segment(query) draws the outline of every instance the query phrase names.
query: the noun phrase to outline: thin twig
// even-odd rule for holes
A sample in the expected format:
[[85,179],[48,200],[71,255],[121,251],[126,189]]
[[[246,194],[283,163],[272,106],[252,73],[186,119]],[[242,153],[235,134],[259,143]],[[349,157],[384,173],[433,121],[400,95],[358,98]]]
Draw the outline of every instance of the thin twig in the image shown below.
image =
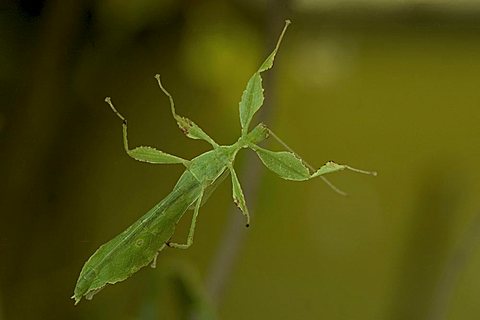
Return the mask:
[[480,238],[480,214],[477,215],[463,235],[458,244],[450,256],[445,265],[443,273],[433,294],[431,307],[429,311],[428,320],[440,320],[447,319],[449,305],[457,285],[459,277],[462,271],[464,271],[469,260],[478,246]]
[[[232,206],[228,213],[229,219],[224,234],[219,242],[219,246],[213,259],[207,274],[206,285],[209,294],[214,305],[219,306],[231,274],[244,242],[246,235],[243,218],[236,207]],[[250,215],[254,215],[254,209],[257,202],[257,196],[261,178],[261,170],[260,163],[253,153],[249,153],[244,164],[244,168],[240,176],[245,196],[250,208]],[[285,18],[283,14],[286,10],[285,1],[278,1],[272,0],[268,11],[271,12],[267,22],[267,34],[269,42],[276,37],[278,30],[278,26],[282,24]],[[270,122],[272,111],[272,105],[274,105],[275,91],[276,68],[265,74],[265,90],[268,94],[268,98],[259,112],[258,119],[262,122]]]

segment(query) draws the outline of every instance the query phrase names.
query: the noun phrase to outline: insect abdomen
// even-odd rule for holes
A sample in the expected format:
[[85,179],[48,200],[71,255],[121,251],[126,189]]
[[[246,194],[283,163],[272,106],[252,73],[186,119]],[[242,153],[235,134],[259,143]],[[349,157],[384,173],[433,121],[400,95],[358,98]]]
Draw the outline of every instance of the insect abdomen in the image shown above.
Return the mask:
[[155,257],[174,233],[176,223],[191,204],[197,199],[200,192],[200,184],[192,179],[192,183],[183,186],[180,191],[177,187],[165,198],[127,229],[99,248],[84,265],[76,285],[74,296],[77,304],[83,296],[90,298],[107,284],[112,284],[124,280],[137,271],[152,262]]

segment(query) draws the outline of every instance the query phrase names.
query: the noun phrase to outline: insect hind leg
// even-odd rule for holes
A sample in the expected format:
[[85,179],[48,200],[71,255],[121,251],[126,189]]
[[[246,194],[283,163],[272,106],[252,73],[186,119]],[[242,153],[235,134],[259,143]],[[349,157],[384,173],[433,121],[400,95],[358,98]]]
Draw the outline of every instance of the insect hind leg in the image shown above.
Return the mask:
[[167,242],[166,245],[173,248],[183,249],[187,249],[193,244],[193,240],[195,231],[196,224],[196,220],[198,216],[199,210],[201,206],[204,192],[204,187],[200,192],[200,194],[197,200],[196,199],[196,203],[191,223],[188,236],[187,237],[187,241],[185,244],[181,244],[172,242]]

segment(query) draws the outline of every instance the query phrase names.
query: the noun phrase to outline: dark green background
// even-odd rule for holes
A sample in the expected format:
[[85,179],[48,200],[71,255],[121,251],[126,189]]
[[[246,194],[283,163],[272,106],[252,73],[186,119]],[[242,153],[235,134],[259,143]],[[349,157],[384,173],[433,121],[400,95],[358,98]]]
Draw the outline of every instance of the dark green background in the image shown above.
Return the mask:
[[[286,17],[293,21],[266,82],[267,124],[306,160],[317,167],[330,160],[380,172],[377,178],[344,172],[330,176],[350,197],[338,196],[319,180],[300,183],[283,181],[264,169],[254,177],[259,189],[246,200],[255,215],[251,227],[246,232],[221,296],[213,299],[221,319],[477,319],[480,315],[480,221],[480,170],[480,7],[419,5],[405,1],[403,5],[364,5],[316,6],[314,1],[119,1],[7,1],[0,4],[0,319],[185,319],[190,312],[189,293],[175,276],[181,269],[202,292],[233,213],[230,182],[222,185],[200,212],[194,245],[187,251],[168,249],[161,253],[156,271],[148,268],[123,283],[106,288],[93,299],[74,307],[70,298],[81,267],[95,249],[128,226],[170,191],[183,169],[179,166],[157,166],[134,162],[122,150],[120,122],[102,101],[107,94],[129,121],[131,145],[150,145],[188,159],[209,149],[206,143],[185,139],[169,113],[168,102],[158,88],[152,75],[159,72],[176,101],[178,114],[189,116],[220,143],[233,143],[239,135],[238,102],[246,82],[273,47]],[[248,170],[244,152],[236,162],[242,183]],[[175,239],[183,243],[189,223],[187,216],[180,224]],[[272,149],[281,149],[274,141],[266,143]],[[243,233],[243,219],[236,223]]]

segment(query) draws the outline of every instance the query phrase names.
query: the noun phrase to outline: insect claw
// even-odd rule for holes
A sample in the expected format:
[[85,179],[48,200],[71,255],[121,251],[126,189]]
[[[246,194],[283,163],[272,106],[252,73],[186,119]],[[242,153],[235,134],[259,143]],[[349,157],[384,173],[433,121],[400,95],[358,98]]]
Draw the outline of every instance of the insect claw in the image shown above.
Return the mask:
[[111,98],[106,96],[105,101],[110,107],[115,114],[122,120],[124,124],[126,124],[126,120],[116,109],[111,101]]

